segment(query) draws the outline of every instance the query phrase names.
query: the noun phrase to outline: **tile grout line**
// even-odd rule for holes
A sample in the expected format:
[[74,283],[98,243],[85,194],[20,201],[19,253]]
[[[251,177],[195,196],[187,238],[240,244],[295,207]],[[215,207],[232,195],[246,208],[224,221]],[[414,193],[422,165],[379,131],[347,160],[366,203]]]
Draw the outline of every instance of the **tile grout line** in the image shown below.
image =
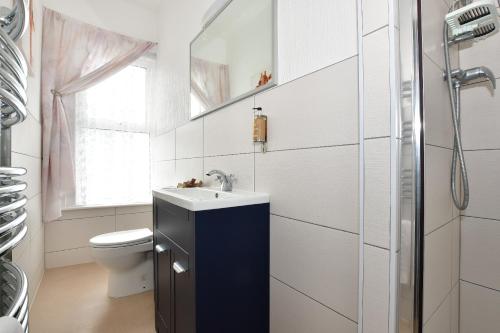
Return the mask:
[[459,285],[459,281],[457,281],[454,285],[453,283],[450,289],[445,296],[440,302],[438,305],[429,316],[429,318],[424,322],[423,327],[425,327],[431,320],[436,314],[438,311],[444,304],[449,297],[451,298],[451,295],[456,286]]
[[329,229],[331,230],[349,234],[357,236],[359,236],[359,234],[355,232],[345,230],[328,226],[323,225],[316,223],[298,219],[274,213],[271,212],[270,215],[282,218],[293,221],[311,225],[316,226],[322,228]]
[[389,28],[389,25],[388,24],[384,24],[384,25],[369,32],[365,34],[361,33],[362,36],[360,37],[367,37],[386,28]]
[[270,277],[280,283],[297,292],[328,309],[334,312],[338,315],[342,317],[359,326],[359,323],[350,318],[336,310],[325,304],[305,293],[299,290],[287,283],[283,281],[271,274]]
[[434,233],[443,229],[453,222],[458,219],[460,220],[460,215],[452,218],[445,223],[436,228],[432,230],[427,233],[425,233],[425,237],[429,236]]
[[487,289],[495,292],[500,293],[500,290],[487,286],[477,283],[473,282],[463,279],[458,279],[462,282],[463,282],[479,287]]
[[493,221],[499,221],[500,223],[500,219],[499,219],[484,217],[475,216],[465,215],[461,214],[463,215],[460,215],[460,217],[464,217],[468,218],[479,219]]

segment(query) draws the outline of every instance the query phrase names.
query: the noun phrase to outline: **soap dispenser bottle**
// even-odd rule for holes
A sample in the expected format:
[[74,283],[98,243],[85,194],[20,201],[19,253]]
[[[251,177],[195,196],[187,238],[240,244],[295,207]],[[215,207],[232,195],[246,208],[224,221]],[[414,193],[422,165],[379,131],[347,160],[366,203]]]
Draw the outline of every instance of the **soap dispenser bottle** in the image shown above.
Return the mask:
[[262,146],[262,153],[265,153],[267,149],[267,116],[262,114],[262,107],[253,108],[256,112],[254,118],[254,124],[253,139],[254,143],[260,143]]

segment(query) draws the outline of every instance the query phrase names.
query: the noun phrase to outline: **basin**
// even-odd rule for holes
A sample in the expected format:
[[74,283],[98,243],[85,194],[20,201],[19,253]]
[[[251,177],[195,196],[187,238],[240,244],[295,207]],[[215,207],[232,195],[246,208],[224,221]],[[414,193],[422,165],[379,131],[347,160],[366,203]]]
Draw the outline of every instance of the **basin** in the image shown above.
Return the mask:
[[192,211],[198,211],[218,209],[269,203],[269,196],[268,194],[245,191],[235,190],[231,192],[226,192],[211,188],[163,188],[152,191],[154,196],[170,203]]

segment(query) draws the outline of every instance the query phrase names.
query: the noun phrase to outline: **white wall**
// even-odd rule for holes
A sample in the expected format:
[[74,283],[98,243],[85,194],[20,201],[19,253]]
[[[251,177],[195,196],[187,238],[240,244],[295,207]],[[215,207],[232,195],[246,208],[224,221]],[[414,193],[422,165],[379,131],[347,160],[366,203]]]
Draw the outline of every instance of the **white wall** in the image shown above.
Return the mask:
[[[459,211],[454,207],[450,190],[450,171],[453,143],[452,121],[447,84],[442,78],[444,67],[444,59],[442,43],[442,31],[443,19],[448,12],[450,4],[449,0],[423,0],[422,5],[423,52],[425,144],[425,235],[424,276],[424,332],[428,333],[439,332],[447,332],[458,333],[459,327],[459,265],[460,243],[460,220]],[[454,47],[451,51],[453,67],[458,66],[458,49]]]
[[86,263],[94,262],[89,246],[89,242],[90,238],[102,234],[111,232],[145,228],[152,230],[152,210],[151,205],[140,205],[136,206],[127,206],[94,208],[63,211],[63,215],[60,219],[45,224],[45,265],[47,269]]
[[157,12],[145,6],[139,6],[137,3],[124,0],[70,0],[42,0],[43,6],[54,10],[66,15],[90,24],[135,38],[151,41],[158,41],[158,17]]
[[[461,265],[460,274],[461,284],[460,288],[461,296],[461,332],[496,332],[500,326],[500,208],[500,176],[497,169],[500,164],[500,90],[492,91],[489,83],[480,83],[464,87],[462,95],[462,128],[465,157],[468,164],[470,191],[470,206],[463,214],[461,225]],[[497,84],[500,83],[500,33],[472,45],[462,45],[460,52],[460,65],[464,69],[485,65],[493,71],[497,79]]]
[[[189,42],[201,30],[200,21],[211,0],[191,0],[181,2],[165,1],[161,12],[162,32],[160,36],[159,57],[160,76],[157,84],[155,116],[155,135],[152,140],[153,185],[167,186],[192,177],[203,179],[207,186],[215,186],[212,179],[203,175],[211,169],[218,168],[237,176],[236,188],[270,193],[271,200],[271,333],[328,332],[357,332],[359,317],[358,304],[359,248],[365,251],[363,291],[365,295],[363,310],[366,317],[364,332],[389,332],[390,199],[389,195],[391,179],[384,172],[390,170],[390,98],[389,71],[388,2],[381,0],[374,7],[367,3],[363,18],[358,17],[357,0],[280,0],[278,11],[280,85],[189,123]],[[366,145],[372,152],[363,166],[376,186],[369,191],[375,211],[360,206],[359,180],[359,134],[360,118],[358,80],[359,61],[357,45],[361,38],[368,46],[362,68],[372,79],[366,81],[365,103],[372,102],[365,119]],[[251,141],[254,106],[260,106],[269,117],[269,134],[268,153],[264,154]],[[360,209],[366,209],[372,223],[364,230],[369,236],[360,247]],[[178,24],[173,18],[183,16],[183,29],[175,29]],[[362,18],[365,29],[358,34],[358,21]]]

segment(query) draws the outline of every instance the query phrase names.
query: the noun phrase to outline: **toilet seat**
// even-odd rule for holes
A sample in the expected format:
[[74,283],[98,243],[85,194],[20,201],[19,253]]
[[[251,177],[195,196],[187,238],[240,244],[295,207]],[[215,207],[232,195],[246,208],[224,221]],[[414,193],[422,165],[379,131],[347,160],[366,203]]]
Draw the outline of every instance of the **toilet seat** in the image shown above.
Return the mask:
[[153,234],[150,229],[144,228],[145,229],[140,229],[115,232],[104,234],[91,238],[89,242],[91,247],[98,248],[113,248],[130,246],[148,243],[152,241]]

